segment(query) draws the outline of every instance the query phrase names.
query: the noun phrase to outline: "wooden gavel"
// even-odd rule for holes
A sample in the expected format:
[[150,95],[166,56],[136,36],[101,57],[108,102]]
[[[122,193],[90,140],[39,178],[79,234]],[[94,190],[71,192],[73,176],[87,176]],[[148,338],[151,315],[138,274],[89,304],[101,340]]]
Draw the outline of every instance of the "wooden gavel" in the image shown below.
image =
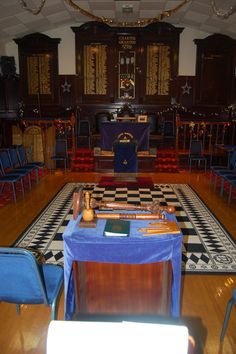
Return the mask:
[[[152,220],[159,219],[163,220],[165,217],[162,211],[166,211],[168,214],[172,214],[175,212],[175,208],[172,206],[160,206],[160,204],[157,200],[149,204],[131,204],[119,202],[99,201],[93,198],[90,198],[90,195],[87,191],[85,198],[82,190],[76,191],[73,196],[73,217],[75,221],[80,213],[83,209],[83,218],[87,221],[91,221],[94,217],[93,209],[96,208],[102,209],[121,210],[141,210],[151,212],[151,214],[111,214],[105,213],[101,214],[97,213],[95,217],[100,218],[133,219],[141,219]],[[91,216],[93,213],[93,217]],[[89,216],[87,220],[88,214]]]
[[130,204],[119,202],[115,202],[99,201],[95,200],[97,199],[91,198],[90,203],[90,207],[93,208],[106,209],[108,208],[114,210],[139,210],[148,211],[154,214],[159,214],[165,211],[169,214],[174,214],[175,210],[174,206],[160,206],[160,203],[157,201],[153,201],[152,203],[148,204]]

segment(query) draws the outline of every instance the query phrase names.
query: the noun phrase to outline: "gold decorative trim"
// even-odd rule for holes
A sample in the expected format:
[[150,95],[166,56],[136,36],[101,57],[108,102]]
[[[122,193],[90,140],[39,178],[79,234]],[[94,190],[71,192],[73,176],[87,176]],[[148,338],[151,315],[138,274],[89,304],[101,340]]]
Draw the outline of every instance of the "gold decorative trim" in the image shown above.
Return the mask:
[[142,27],[152,23],[158,22],[162,21],[165,17],[169,17],[190,1],[191,0],[184,0],[178,5],[172,9],[164,11],[160,14],[153,18],[151,18],[139,19],[133,22],[121,21],[116,21],[110,18],[96,16],[92,14],[92,13],[81,8],[79,5],[75,4],[73,0],[65,0],[73,9],[79,12],[83,15],[88,17],[95,21],[105,23],[111,26],[128,27]]

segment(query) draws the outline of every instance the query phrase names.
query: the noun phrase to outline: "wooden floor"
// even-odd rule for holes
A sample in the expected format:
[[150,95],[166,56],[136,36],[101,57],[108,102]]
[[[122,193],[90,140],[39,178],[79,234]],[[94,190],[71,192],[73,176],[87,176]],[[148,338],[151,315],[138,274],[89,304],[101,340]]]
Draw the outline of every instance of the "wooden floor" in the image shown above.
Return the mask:
[[[232,310],[231,318],[223,346],[220,346],[219,338],[227,301],[231,297],[233,289],[236,285],[236,276],[226,275],[184,275],[182,279],[182,322],[187,325],[197,344],[196,353],[218,354],[216,353],[229,354],[236,353],[236,308]],[[77,181],[86,182],[97,182],[101,176],[95,173],[59,173],[55,174],[49,174],[41,180],[39,186],[34,186],[31,192],[27,192],[24,198],[19,197],[16,204],[12,203],[0,209],[0,246],[11,245],[21,233],[32,221],[65,182]],[[14,305],[0,303],[0,354],[28,353],[41,354],[46,353],[46,338],[48,325],[50,321],[50,310],[42,305],[22,306],[21,316],[16,314]],[[187,183],[194,187],[205,202],[220,220],[236,240],[236,200],[228,207],[226,197],[220,198],[218,193],[213,193],[213,188],[204,175],[194,173],[182,172],[178,174],[149,174],[155,183]],[[59,319],[63,319],[63,297],[62,295],[59,312]]]

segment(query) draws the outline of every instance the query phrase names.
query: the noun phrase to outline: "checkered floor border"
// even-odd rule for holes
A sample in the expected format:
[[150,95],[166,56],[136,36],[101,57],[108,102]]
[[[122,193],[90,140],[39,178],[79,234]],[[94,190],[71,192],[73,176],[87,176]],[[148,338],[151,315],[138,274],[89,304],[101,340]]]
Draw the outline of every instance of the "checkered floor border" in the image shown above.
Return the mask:
[[[161,205],[174,205],[176,209],[176,217],[183,234],[182,259],[182,268],[184,272],[211,273],[236,273],[236,247],[235,243],[223,227],[193,190],[191,187],[185,184],[155,184],[153,188],[137,188],[133,189],[123,188],[107,189],[96,184],[80,183],[84,190],[89,190],[94,198],[98,200],[130,202],[131,203],[148,203],[154,200],[159,200]],[[78,183],[67,183],[37,218],[20,237],[14,246],[31,248],[35,249],[43,253],[46,262],[50,263],[63,264],[63,242],[62,235],[72,215],[72,198],[74,190],[78,187]]]

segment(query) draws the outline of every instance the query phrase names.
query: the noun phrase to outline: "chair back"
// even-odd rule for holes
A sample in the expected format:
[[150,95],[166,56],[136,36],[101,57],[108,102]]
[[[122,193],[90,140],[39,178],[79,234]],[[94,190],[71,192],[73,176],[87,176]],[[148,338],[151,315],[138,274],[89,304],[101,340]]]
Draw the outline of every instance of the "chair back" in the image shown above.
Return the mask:
[[42,270],[31,252],[20,248],[0,248],[0,300],[17,304],[49,304],[45,287],[42,275]]
[[80,120],[79,123],[79,136],[83,136],[86,137],[90,136],[90,125],[89,121],[85,120]]
[[111,114],[109,112],[105,111],[106,112],[97,112],[95,115],[96,128],[96,132],[100,134],[101,132],[101,126],[103,122],[107,122],[111,121]]
[[0,162],[3,175],[4,175],[9,171],[12,169],[12,165],[7,151],[1,151],[0,154]]
[[236,168],[236,150],[235,150],[231,152],[229,158],[229,169],[235,170]]
[[8,151],[12,167],[15,168],[19,167],[21,166],[19,160],[17,152],[18,151],[14,148],[9,148]]
[[67,147],[67,140],[65,139],[57,139],[55,145],[55,154],[58,158],[59,157],[67,158],[68,154]]
[[27,157],[25,151],[24,146],[22,145],[18,145],[17,148],[18,156],[20,163],[20,165],[23,165],[28,163]]
[[148,121],[150,124],[150,133],[152,134],[157,133],[158,121],[157,115],[155,113],[152,113],[148,114]]
[[189,153],[190,156],[201,156],[203,151],[202,150],[202,142],[199,140],[192,140],[190,144]]
[[166,120],[165,119],[163,129],[163,133],[166,138],[174,138],[175,136],[175,130],[174,121],[170,121]]

